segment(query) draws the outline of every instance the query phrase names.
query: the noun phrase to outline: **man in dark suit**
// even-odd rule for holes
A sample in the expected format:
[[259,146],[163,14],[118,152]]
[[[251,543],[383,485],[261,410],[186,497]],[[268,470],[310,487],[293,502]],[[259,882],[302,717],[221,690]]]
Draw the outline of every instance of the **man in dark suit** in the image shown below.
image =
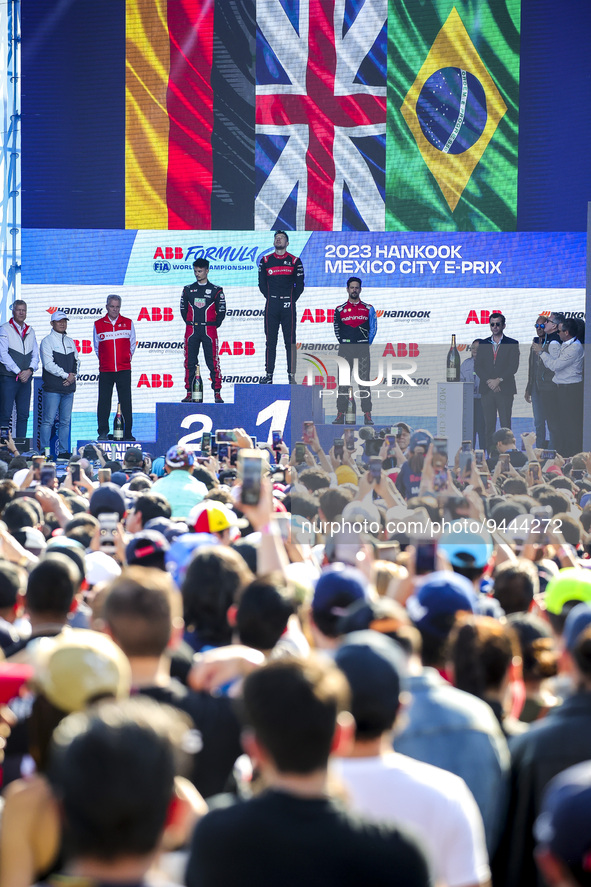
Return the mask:
[[519,364],[519,342],[503,334],[507,319],[499,311],[490,315],[491,338],[480,339],[480,345],[475,360],[474,370],[480,381],[480,389],[488,453],[495,449],[492,438],[496,428],[497,412],[499,417],[501,427],[511,428],[511,417],[513,401],[516,390],[515,377]]

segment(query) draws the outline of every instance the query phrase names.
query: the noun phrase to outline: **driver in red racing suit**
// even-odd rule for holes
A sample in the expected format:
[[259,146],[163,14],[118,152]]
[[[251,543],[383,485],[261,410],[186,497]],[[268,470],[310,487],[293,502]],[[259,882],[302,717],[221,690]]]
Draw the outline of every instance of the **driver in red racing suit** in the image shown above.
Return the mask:
[[208,281],[209,261],[200,257],[193,264],[196,283],[184,287],[181,298],[180,307],[181,315],[186,325],[185,340],[185,387],[188,395],[180,402],[190,402],[192,398],[192,387],[201,344],[202,344],[206,363],[210,371],[212,388],[215,393],[215,403],[223,403],[221,396],[222,379],[219,360],[217,330],[223,322],[226,312],[225,296],[222,288]]

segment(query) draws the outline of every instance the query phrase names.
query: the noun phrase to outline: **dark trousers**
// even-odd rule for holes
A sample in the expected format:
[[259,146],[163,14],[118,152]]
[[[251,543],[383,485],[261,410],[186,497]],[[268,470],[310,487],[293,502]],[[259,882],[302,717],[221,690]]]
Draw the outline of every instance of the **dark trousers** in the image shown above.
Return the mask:
[[98,437],[105,437],[109,432],[109,420],[111,409],[112,394],[114,385],[116,385],[118,398],[120,404],[125,426],[124,439],[129,439],[132,433],[132,420],[131,370],[122,370],[117,372],[99,372],[99,383],[97,413],[98,431]]
[[483,449],[487,449],[484,418],[482,408],[482,403],[481,398],[474,398],[473,425],[473,441],[475,448],[478,440],[478,448]]
[[567,457],[574,455],[582,451],[583,423],[583,381],[577,383],[558,385],[558,411],[560,426],[560,430],[557,449],[560,455]]
[[0,375],[0,427],[10,427],[13,409],[13,405],[16,404],[17,417],[16,422],[16,437],[26,437],[30,408],[32,377],[25,383],[18,381],[14,375]]
[[541,393],[534,383],[531,392],[531,400],[534,422],[534,427],[536,435],[536,447],[544,449],[548,447],[548,440],[546,436],[546,416],[542,399]]
[[268,297],[266,302],[265,315],[265,326],[266,346],[265,365],[266,373],[270,375],[274,373],[276,358],[276,352],[279,328],[281,328],[286,352],[287,367],[288,375],[295,374],[296,368],[295,346],[296,338],[296,312],[295,303],[290,299],[289,301],[277,298]]
[[185,343],[185,388],[189,394],[191,391],[199,356],[200,347],[202,344],[205,361],[210,373],[212,389],[216,392],[220,392],[222,385],[222,378],[219,360],[217,328],[213,326],[199,327],[186,326],[187,333]]
[[549,435],[549,444],[550,448],[555,449],[558,453],[563,454],[559,447],[559,441],[561,430],[561,423],[559,409],[559,389],[557,385],[552,382],[552,387],[545,387],[539,391],[544,415],[547,423]]
[[[354,360],[358,360],[358,375],[360,379],[371,380],[371,373],[370,350],[368,344],[343,344],[339,347],[338,356],[346,359],[351,370],[351,385],[354,386],[353,371]],[[360,397],[357,404],[363,413],[372,411],[371,389],[367,386],[359,385]],[[337,402],[337,412],[346,412],[348,401],[348,387],[339,384]]]
[[485,432],[487,444],[487,448],[490,453],[494,452],[495,447],[492,440],[496,427],[497,413],[499,418],[500,427],[507,428],[511,428],[511,417],[514,394],[508,394],[496,393],[490,390],[486,384],[481,384],[481,400],[485,426]]

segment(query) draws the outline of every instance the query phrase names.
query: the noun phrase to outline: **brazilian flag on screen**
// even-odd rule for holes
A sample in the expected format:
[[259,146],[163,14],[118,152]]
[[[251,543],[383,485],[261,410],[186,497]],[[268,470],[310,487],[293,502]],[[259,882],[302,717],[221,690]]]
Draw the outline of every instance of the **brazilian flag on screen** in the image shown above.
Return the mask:
[[517,191],[520,0],[389,0],[388,23],[388,85],[386,195],[386,229],[409,231],[512,231],[516,229]]

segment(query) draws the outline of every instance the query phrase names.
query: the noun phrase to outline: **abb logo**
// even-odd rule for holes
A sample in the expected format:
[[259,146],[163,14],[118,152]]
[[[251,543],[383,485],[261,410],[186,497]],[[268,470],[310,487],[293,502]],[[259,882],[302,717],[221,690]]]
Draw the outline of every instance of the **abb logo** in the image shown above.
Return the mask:
[[169,388],[173,387],[173,379],[171,374],[163,373],[165,374],[156,374],[152,373],[150,377],[146,374],[142,374],[138,380],[137,387],[145,387],[154,389],[157,388]]
[[[313,385],[318,387],[330,389],[331,390],[336,389],[337,385],[336,378],[330,375],[326,377],[318,375],[320,376],[314,376],[314,380]],[[303,380],[303,385],[309,385],[307,375]]]
[[311,309],[306,309],[303,313],[300,323],[306,322],[317,323],[334,323],[334,309],[315,309],[314,316]]
[[162,308],[156,307],[149,309],[146,307],[142,307],[137,318],[138,322],[144,320],[157,322],[160,321],[171,321],[175,318],[171,307],[167,307]]
[[476,310],[471,310],[465,322],[467,324],[473,323],[482,324],[488,324],[490,320],[490,315],[493,313],[503,313],[496,309],[492,310],[494,311],[489,311],[485,309],[480,309],[480,318],[479,318]]
[[74,339],[73,341],[78,352],[84,354],[88,354],[92,353],[92,342],[89,340],[78,340]]
[[417,343],[387,343],[382,356],[405,357],[417,357],[419,354],[419,348]]
[[163,248],[159,246],[156,250],[153,259],[183,259],[183,247],[167,247],[169,246]]
[[254,342],[236,342],[230,343],[225,341],[220,345],[219,355],[227,354],[236,356],[241,355],[251,355],[255,354]]

